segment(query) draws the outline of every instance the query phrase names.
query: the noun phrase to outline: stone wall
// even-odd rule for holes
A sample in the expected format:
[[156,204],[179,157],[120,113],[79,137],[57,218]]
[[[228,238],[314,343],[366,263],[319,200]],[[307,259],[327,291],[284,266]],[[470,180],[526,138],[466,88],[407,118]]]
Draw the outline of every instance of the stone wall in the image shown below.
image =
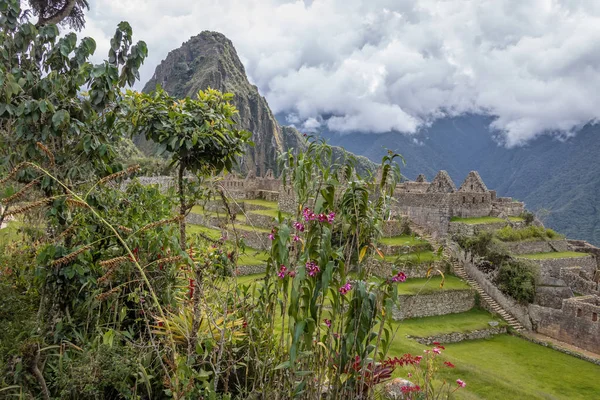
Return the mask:
[[471,289],[463,290],[445,290],[429,294],[409,295],[399,295],[399,307],[394,307],[393,314],[393,319],[398,320],[409,318],[423,317],[465,312],[474,307],[475,303],[475,291]]
[[561,270],[561,277],[568,287],[572,289],[575,293],[587,295],[596,295],[600,296],[600,283],[593,280],[595,276],[591,276],[579,267],[568,267]]
[[573,251],[576,251],[591,254],[595,256],[597,264],[597,269],[600,269],[600,248],[594,246],[587,242],[578,240],[567,240]]
[[592,276],[596,268],[596,260],[590,255],[583,255],[583,257],[577,257],[553,259],[531,260],[527,260],[535,263],[539,266],[540,280],[540,285],[557,286],[566,286],[565,282],[561,279],[561,269],[574,266],[579,266],[581,269]]
[[468,340],[486,339],[499,334],[503,334],[507,332],[506,326],[500,326],[498,327],[492,327],[485,329],[476,330],[465,332],[455,332],[443,334],[439,334],[425,337],[407,336],[407,337],[416,341],[421,344],[429,346],[436,342],[441,344],[456,343]]
[[[480,271],[470,260],[470,255],[464,252],[455,252],[458,256],[459,260],[462,264],[468,276],[477,281],[478,283],[488,295],[494,299],[499,305],[516,319],[525,327],[530,330],[532,329],[532,324],[529,317],[529,313],[527,307],[520,304],[513,299],[505,295],[490,281],[486,277],[484,273]],[[490,306],[486,304],[484,299],[480,300],[487,310],[491,310]]]
[[520,254],[543,253],[557,251],[568,251],[569,247],[566,240],[551,240],[547,241],[542,240],[538,241],[530,241],[508,242],[503,242],[503,246],[509,251],[514,254],[520,255]]
[[600,316],[600,297],[591,295],[587,296],[577,297],[563,300],[562,307],[560,310],[534,305],[530,306],[530,311],[532,316],[537,322],[536,328],[538,332],[595,353],[600,354]]
[[[494,215],[500,215],[504,214],[506,216],[520,216],[525,210],[525,206],[523,202],[514,201],[510,198],[508,198],[508,201],[497,201],[493,202],[493,211]],[[497,200],[505,199],[507,198],[500,198]]]
[[390,237],[399,236],[404,234],[405,227],[407,223],[407,221],[401,218],[400,220],[391,220],[383,221],[382,226],[382,233],[384,237]]
[[294,192],[292,187],[288,184],[285,188],[282,184],[279,188],[278,205],[279,210],[295,215],[297,211],[297,206]]
[[427,277],[427,273],[431,267],[434,267],[430,273],[430,275],[439,275],[438,269],[442,269],[443,265],[439,262],[434,263],[410,264],[396,267],[393,262],[377,260],[378,257],[372,257],[372,259],[369,263],[369,267],[374,275],[385,278],[392,277],[394,270],[404,272],[408,278],[423,278]]

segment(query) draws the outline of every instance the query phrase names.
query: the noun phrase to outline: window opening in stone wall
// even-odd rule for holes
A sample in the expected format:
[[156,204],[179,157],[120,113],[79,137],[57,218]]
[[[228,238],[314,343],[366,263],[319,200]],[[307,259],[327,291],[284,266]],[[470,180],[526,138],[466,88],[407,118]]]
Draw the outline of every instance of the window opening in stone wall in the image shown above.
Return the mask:
[[596,322],[598,319],[598,314],[594,312],[592,315],[592,321]]
[[474,205],[476,202],[476,200],[474,196],[472,200],[474,201],[472,201]]
[[474,188],[473,184],[470,185],[471,190],[475,189]]
[[466,203],[466,198],[467,197],[463,196],[463,204]]
[[582,309],[577,309],[577,317],[581,317],[582,315]]
[[483,195],[482,197],[482,203],[485,201]]

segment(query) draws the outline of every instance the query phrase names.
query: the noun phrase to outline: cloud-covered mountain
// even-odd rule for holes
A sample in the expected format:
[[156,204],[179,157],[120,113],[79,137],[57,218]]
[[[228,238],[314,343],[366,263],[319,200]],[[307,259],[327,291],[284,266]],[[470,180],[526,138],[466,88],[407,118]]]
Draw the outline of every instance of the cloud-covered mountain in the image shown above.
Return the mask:
[[143,83],[151,77],[155,66],[178,44],[205,29],[222,32],[233,41],[250,78],[269,102],[274,112],[288,115],[300,128],[325,127],[330,130],[381,133],[393,130],[413,135],[428,127],[435,119],[469,113],[490,115],[494,133],[508,146],[521,145],[542,134],[569,136],[600,115],[600,78],[600,2],[591,0],[471,0],[304,0],[232,0],[210,1],[173,0],[168,3],[142,0],[98,0],[93,3],[85,33],[97,38],[99,56],[105,55],[116,24],[123,19],[131,22],[136,39],[147,40],[151,55],[141,71]]

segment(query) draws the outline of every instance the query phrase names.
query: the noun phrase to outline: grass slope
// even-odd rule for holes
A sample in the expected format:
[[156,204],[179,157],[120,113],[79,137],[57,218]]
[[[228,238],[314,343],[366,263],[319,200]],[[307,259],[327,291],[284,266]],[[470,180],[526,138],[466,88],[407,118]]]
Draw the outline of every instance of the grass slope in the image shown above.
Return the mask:
[[379,243],[390,246],[404,246],[425,245],[428,243],[427,241],[410,235],[400,235],[402,236],[386,237],[379,239]]

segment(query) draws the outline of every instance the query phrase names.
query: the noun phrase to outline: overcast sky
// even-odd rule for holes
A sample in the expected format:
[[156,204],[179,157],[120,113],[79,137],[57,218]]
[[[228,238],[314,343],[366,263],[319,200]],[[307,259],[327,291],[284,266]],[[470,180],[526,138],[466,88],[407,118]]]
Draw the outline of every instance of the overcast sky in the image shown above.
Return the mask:
[[140,89],[166,54],[203,30],[221,31],[232,40],[251,80],[267,99],[274,112],[287,114],[298,127],[311,128],[324,124],[335,131],[387,132],[391,130],[413,134],[436,118],[468,112],[486,113],[497,117],[492,127],[502,132],[507,146],[521,145],[536,136],[549,131],[565,135],[600,116],[600,0],[323,0],[307,1],[259,0],[91,0],[84,34],[94,37],[98,44],[97,57],[104,57],[118,21],[127,20],[132,25],[135,39],[147,41],[150,55],[141,71]]

